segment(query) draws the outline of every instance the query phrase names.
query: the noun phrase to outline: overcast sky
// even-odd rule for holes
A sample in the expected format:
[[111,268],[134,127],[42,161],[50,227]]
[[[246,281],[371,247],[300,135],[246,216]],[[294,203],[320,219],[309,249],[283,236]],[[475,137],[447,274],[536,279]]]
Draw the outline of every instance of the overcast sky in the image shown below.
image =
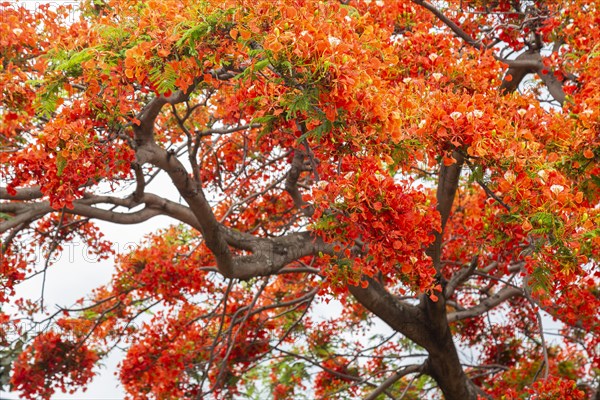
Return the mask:
[[[75,244],[66,246],[58,261],[48,269],[44,294],[45,302],[50,312],[56,311],[57,305],[70,306],[77,300],[88,295],[92,289],[108,283],[114,271],[114,265],[113,260],[106,260],[99,262],[94,257],[87,254],[85,246]],[[101,399],[106,400],[120,400],[125,396],[114,373],[123,354],[116,350],[107,359],[103,360],[104,367],[97,370],[98,374],[85,392],[79,391],[72,395],[58,393],[51,399],[56,400],[68,399],[87,400]],[[115,242],[115,249],[121,249],[136,245],[145,234],[152,232],[171,223],[171,219],[164,217],[158,217],[139,225],[129,226],[122,226],[101,222],[97,222],[108,239]],[[40,298],[42,283],[42,274],[17,286],[16,298],[21,297],[36,300]],[[11,394],[0,391],[0,399],[20,399],[15,393]]]

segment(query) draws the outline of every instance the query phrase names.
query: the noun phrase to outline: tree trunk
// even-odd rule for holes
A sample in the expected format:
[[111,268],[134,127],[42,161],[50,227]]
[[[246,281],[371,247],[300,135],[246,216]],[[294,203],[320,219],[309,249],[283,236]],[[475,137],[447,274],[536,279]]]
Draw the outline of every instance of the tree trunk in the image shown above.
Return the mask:
[[[349,286],[350,291],[360,303],[384,321],[393,329],[399,332],[420,346],[426,349],[429,355],[423,372],[432,377],[436,382],[447,400],[476,400],[478,392],[464,372],[448,325],[445,312],[441,313],[432,313],[421,306],[416,306],[402,302],[392,295],[377,281],[369,278],[369,285],[366,289],[359,286]],[[438,303],[434,303],[427,299],[435,308]],[[438,319],[433,321],[432,317]]]
[[434,379],[443,393],[446,400],[462,400],[477,399],[477,392],[474,386],[464,372],[451,334],[448,330],[443,336],[439,338],[438,346],[434,349],[428,349],[429,355],[424,371]]

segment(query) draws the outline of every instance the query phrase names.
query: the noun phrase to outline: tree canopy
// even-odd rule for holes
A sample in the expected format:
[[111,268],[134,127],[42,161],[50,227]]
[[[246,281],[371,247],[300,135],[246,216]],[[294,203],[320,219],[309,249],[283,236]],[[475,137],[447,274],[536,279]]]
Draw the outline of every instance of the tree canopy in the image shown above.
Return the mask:
[[[30,11],[16,3],[2,3],[0,26],[1,262],[0,271],[0,381],[29,399],[48,398],[57,390],[73,390],[89,383],[104,358],[118,345],[127,348],[118,375],[130,399],[271,398],[318,398],[415,399],[429,396],[460,400],[482,398],[584,399],[599,396],[600,306],[600,4],[595,0],[380,0],[93,0],[75,9],[42,6]],[[19,283],[52,268],[52,256],[77,238],[103,257],[115,257],[113,280],[74,304],[55,309],[40,300],[15,298]],[[93,221],[109,221],[135,231],[135,225],[159,215],[171,217],[174,224],[149,236],[136,249],[118,254]],[[341,314],[316,315],[317,304],[340,303]],[[30,319],[45,329],[20,330],[16,340],[10,328]],[[562,326],[550,339],[543,327],[550,316]],[[392,329],[388,337],[370,328],[378,317]],[[38,248],[45,249],[46,262],[34,262]]]

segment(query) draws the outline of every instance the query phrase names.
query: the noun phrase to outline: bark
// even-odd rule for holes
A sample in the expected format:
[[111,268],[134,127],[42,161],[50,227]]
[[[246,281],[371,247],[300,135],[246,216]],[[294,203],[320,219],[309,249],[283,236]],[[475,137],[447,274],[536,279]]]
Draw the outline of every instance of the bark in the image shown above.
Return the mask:
[[[443,289],[438,295],[438,301],[432,301],[428,296],[422,295],[420,306],[424,311],[428,321],[428,334],[432,336],[433,346],[426,348],[430,355],[425,369],[438,384],[446,399],[473,399],[477,397],[472,385],[463,370],[458,355],[450,330],[446,312],[446,300]],[[437,192],[437,208],[441,218],[441,232],[435,232],[436,239],[426,251],[432,259],[434,267],[441,278],[441,257],[443,233],[451,212],[459,181],[464,158],[459,152],[454,152],[453,156],[456,162],[449,166],[442,165],[440,171]]]
[[434,379],[443,393],[446,400],[462,400],[477,399],[479,392],[474,384],[468,378],[464,372],[450,331],[448,330],[441,336],[438,332],[434,332],[437,339],[436,347],[428,349],[429,355],[425,366],[424,371]]
[[562,105],[566,99],[566,95],[562,87],[562,82],[557,79],[553,71],[544,65],[539,50],[531,50],[521,54],[514,60],[500,60],[509,66],[504,78],[500,87],[501,92],[508,94],[516,91],[520,84],[528,74],[535,73],[543,81],[553,98]]
[[476,399],[479,391],[471,382],[464,372],[449,328],[445,312],[433,313],[426,308],[405,303],[399,300],[391,294],[377,281],[370,278],[368,288],[349,286],[350,291],[360,303],[384,321],[393,329],[399,332],[420,346],[426,349],[429,355],[422,372],[431,376],[436,382],[447,400],[463,400]]

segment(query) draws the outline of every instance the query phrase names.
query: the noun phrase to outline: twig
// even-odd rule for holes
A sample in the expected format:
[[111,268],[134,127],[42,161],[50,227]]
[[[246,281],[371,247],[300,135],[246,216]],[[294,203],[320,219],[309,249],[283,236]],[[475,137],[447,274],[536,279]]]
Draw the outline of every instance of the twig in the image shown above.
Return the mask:
[[545,340],[545,335],[543,329],[543,324],[539,309],[536,304],[531,297],[530,293],[526,290],[524,290],[525,296],[532,306],[536,312],[536,317],[538,324],[539,329],[543,355],[544,359],[538,370],[534,376],[532,383],[536,381],[540,373],[543,369],[542,377],[544,380],[548,378],[549,372],[549,362],[548,351],[547,346]]
[[[475,179],[475,180],[484,190],[489,197],[494,199],[496,201],[502,206],[509,212],[511,212],[511,207],[509,206],[490,189],[481,179]],[[474,167],[473,165],[465,155],[465,163],[468,165],[472,172],[474,172]]]
[[58,223],[54,230],[53,234],[52,243],[51,241],[49,252],[46,258],[43,269],[43,275],[41,291],[40,305],[40,309],[43,313],[44,305],[44,296],[46,280],[46,273],[49,266],[51,255],[58,246],[58,234],[62,226],[62,222],[65,211],[64,206],[61,211]]

